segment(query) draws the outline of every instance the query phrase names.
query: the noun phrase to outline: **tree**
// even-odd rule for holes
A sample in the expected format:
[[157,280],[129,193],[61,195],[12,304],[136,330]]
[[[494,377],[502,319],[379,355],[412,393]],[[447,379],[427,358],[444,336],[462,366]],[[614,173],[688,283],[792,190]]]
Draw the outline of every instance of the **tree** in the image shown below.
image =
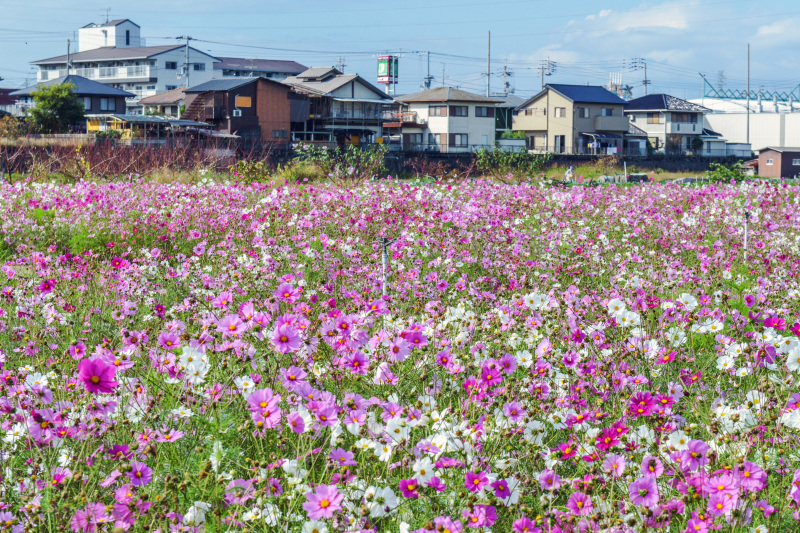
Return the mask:
[[32,121],[45,133],[57,133],[67,131],[70,126],[80,123],[84,117],[84,106],[74,91],[76,87],[70,83],[55,85],[43,85],[32,93],[35,105],[28,113]]

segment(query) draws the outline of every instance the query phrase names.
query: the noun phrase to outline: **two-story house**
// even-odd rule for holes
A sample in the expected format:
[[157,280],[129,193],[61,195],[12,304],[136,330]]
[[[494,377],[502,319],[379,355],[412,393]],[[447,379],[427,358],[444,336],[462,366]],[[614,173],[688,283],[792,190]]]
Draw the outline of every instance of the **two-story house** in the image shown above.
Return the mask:
[[449,87],[442,87],[402,96],[395,99],[401,104],[402,145],[404,150],[438,151],[444,153],[470,152],[482,147],[493,148],[495,143],[496,131],[496,105],[503,102],[500,98],[492,98]]
[[345,74],[332,67],[315,67],[281,81],[294,90],[295,95],[292,99],[292,139],[298,141],[314,141],[335,143],[340,146],[375,143],[382,135],[382,124],[384,116],[397,107],[392,98],[357,74]]
[[69,84],[73,85],[73,91],[83,105],[85,114],[90,121],[93,115],[106,114],[125,114],[126,99],[130,97],[130,93],[80,76],[70,75],[40,83],[34,86],[12,92],[10,96],[17,98],[17,104],[18,114],[22,114],[35,105],[33,94],[37,89],[43,86]]
[[584,154],[613,154],[620,153],[623,147],[623,136],[628,130],[628,120],[623,114],[625,101],[602,86],[555,84],[547,84],[541,92],[527,100],[517,108],[513,120],[513,130],[525,132],[528,149],[533,151]]
[[701,152],[704,147],[722,142],[722,150],[725,151],[724,140],[714,132],[704,130],[704,114],[711,111],[700,105],[666,94],[651,94],[627,102],[624,113],[633,124],[646,133],[651,150],[669,153]]
[[146,46],[138,25],[127,19],[122,19],[100,24],[90,24],[78,30],[78,52],[32,62],[38,68],[37,81],[43,82],[69,75],[77,75],[132,93],[126,101],[127,111],[117,111],[132,114],[141,114],[144,108],[138,103],[142,98],[181,87],[198,84],[213,78],[215,64],[220,59],[189,46],[187,63],[187,46],[178,44],[159,46]]
[[186,108],[181,118],[185,120],[196,120],[214,124],[220,133],[235,135],[250,140],[257,140],[282,144],[288,144],[290,136],[290,87],[278,82],[264,78],[232,78],[211,80],[185,90],[186,100]]

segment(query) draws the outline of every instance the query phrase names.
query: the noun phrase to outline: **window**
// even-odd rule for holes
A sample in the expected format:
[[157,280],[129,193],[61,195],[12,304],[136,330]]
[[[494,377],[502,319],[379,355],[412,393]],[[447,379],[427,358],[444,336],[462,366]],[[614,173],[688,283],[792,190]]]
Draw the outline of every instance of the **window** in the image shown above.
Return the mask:
[[285,130],[273,130],[272,133],[272,137],[275,138],[288,138],[288,132]]
[[612,108],[602,108],[601,112],[601,116],[608,117],[614,116],[614,109]]
[[661,123],[660,118],[660,113],[656,112],[654,113],[647,113],[647,123],[650,124],[659,124]]
[[468,106],[450,106],[451,116],[458,117],[468,117]]
[[241,96],[236,96],[235,99],[235,107],[243,107],[248,108],[252,106],[251,101],[251,97]]
[[126,46],[130,46],[130,30],[126,30],[125,35]]
[[766,160],[766,165],[768,166],[772,166],[774,164],[774,160],[770,158]]
[[87,111],[91,110],[91,97],[83,97],[84,105],[84,110]]
[[206,65],[203,63],[194,63],[193,66],[194,71],[205,71],[205,69]]
[[800,166],[800,159],[793,159],[792,162],[792,166]]
[[578,114],[579,118],[587,119],[590,118],[590,109],[586,107],[582,107],[578,108]]
[[490,107],[482,106],[477,106],[475,109],[475,117],[481,117],[488,118],[494,116],[494,109]]
[[693,123],[697,122],[697,115],[693,113],[672,113],[672,121],[678,123]]
[[429,144],[434,144],[438,145],[441,144],[441,134],[429,134]]
[[177,86],[173,85],[166,85],[165,88],[168,91],[173,90],[177,88]]
[[176,70],[177,68],[177,62],[173,61],[169,61],[165,62],[165,69],[170,70]]
[[116,104],[115,98],[100,98],[100,111],[115,111],[115,102]]
[[566,108],[562,107],[556,107],[554,112],[555,114],[555,118],[562,118],[566,117]]
[[409,143],[413,145],[418,144],[422,144],[423,140],[423,134],[421,133],[413,133],[408,135]]
[[156,86],[154,85],[150,85],[146,86],[146,89],[149,90],[155,90],[156,88]]
[[445,106],[429,106],[429,116],[447,116],[447,107]]
[[468,134],[453,134],[453,145],[459,147],[464,147],[468,146]]

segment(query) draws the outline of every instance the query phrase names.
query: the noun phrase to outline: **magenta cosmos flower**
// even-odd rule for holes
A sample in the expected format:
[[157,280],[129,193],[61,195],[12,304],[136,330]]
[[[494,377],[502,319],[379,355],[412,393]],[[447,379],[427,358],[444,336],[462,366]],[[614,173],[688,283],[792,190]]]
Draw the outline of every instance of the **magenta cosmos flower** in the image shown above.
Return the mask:
[[418,488],[419,490],[419,482],[414,478],[409,479],[402,479],[399,483],[399,488],[404,498],[419,498]]
[[475,473],[469,472],[465,476],[465,488],[471,492],[479,492],[485,485],[489,484],[489,480],[484,472]]
[[135,461],[130,464],[132,470],[126,473],[126,476],[131,480],[131,484],[135,486],[144,486],[148,484],[152,481],[152,469],[148,467],[144,462]]
[[583,516],[591,514],[593,507],[591,499],[589,496],[581,492],[575,492],[570,497],[567,503],[567,507],[574,515]]
[[343,499],[343,495],[338,493],[334,486],[322,485],[318,485],[315,492],[311,492],[304,494],[308,501],[302,505],[308,514],[309,519],[316,520],[333,517],[334,513],[341,509],[340,503]]
[[95,394],[102,393],[110,393],[117,384],[115,380],[115,368],[99,359],[84,360],[79,363],[78,368],[79,373],[78,379],[84,383],[88,392]]
[[293,326],[285,325],[279,325],[274,331],[272,338],[273,345],[278,352],[285,353],[295,352],[300,346],[300,336],[298,331]]
[[655,478],[650,476],[645,476],[631,483],[629,487],[629,492],[630,498],[633,504],[638,506],[651,507],[657,504],[659,497],[658,489]]

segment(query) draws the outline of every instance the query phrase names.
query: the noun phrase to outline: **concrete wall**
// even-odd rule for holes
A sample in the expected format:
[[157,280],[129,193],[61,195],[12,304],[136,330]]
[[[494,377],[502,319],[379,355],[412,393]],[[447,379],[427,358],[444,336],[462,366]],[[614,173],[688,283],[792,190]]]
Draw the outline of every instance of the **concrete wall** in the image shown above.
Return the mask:
[[[770,146],[800,146],[800,113],[750,113],[750,143],[755,150]],[[747,113],[711,113],[705,115],[705,126],[723,135],[729,142],[740,143],[745,143],[747,139]]]
[[[78,51],[80,52],[105,47],[115,47],[119,48],[143,46],[140,35],[140,28],[128,20],[115,26],[96,26],[85,28],[80,28],[78,32]],[[126,32],[130,32],[130,43],[126,44]]]

